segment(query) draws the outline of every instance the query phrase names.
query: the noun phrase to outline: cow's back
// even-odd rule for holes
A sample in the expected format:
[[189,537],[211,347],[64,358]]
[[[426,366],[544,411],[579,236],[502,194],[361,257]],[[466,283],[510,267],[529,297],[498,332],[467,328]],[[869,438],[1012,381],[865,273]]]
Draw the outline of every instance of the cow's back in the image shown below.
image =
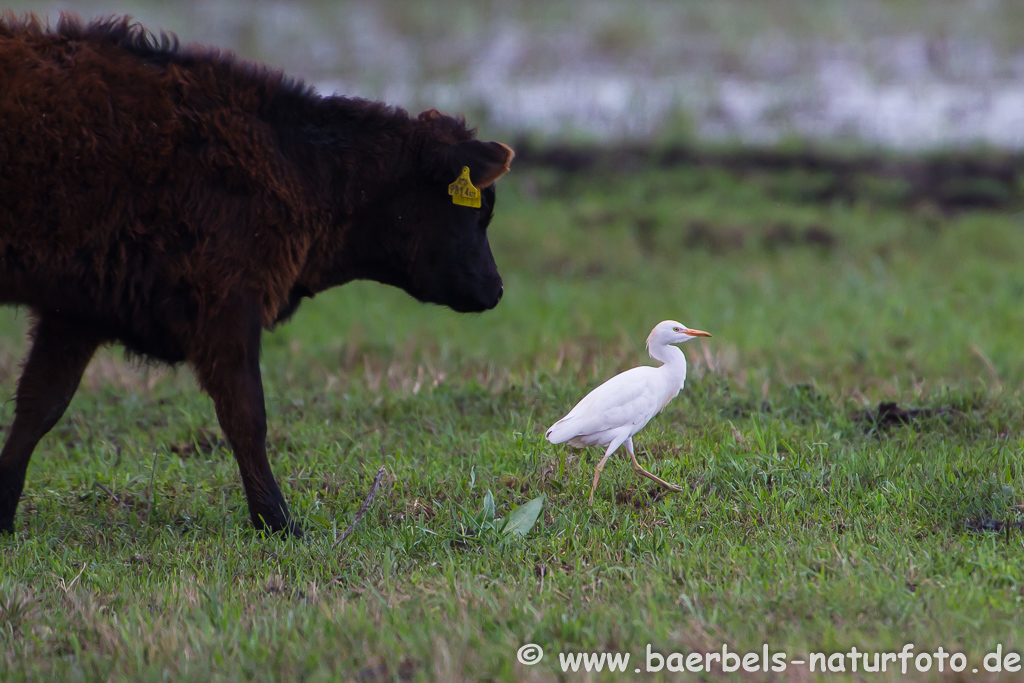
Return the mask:
[[144,187],[159,179],[155,175],[182,141],[184,132],[174,110],[167,73],[135,58],[112,45],[93,40],[74,40],[25,28],[0,32],[0,135],[0,226],[3,237],[40,235],[74,241],[83,226],[90,225],[89,233],[110,225],[110,217],[127,198],[113,196],[126,187]]
[[[165,322],[182,329],[217,296],[251,275],[253,263],[260,266],[262,281],[284,287],[298,264],[276,264],[274,259],[295,261],[296,248],[282,249],[275,239],[285,223],[296,223],[297,181],[283,168],[267,126],[258,117],[277,81],[248,72],[216,54],[167,59],[172,51],[147,48],[145,41],[119,45],[116,23],[97,34],[74,22],[51,34],[32,22],[18,24],[7,17],[0,31],[0,179],[0,302],[25,304],[42,309],[57,308],[112,328],[114,335],[140,351],[176,360],[177,350],[156,348],[170,333]],[[273,291],[265,298],[280,299],[286,291]],[[262,236],[252,228],[257,220],[265,227]]]

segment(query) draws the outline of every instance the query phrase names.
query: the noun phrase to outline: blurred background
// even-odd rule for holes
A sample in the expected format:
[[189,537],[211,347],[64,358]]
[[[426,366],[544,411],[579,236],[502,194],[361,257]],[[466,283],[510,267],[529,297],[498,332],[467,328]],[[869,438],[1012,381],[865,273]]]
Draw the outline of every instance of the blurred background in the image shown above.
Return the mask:
[[1024,4],[1008,0],[822,0],[625,2],[562,0],[519,0],[496,2],[437,0],[431,2],[292,0],[189,0],[178,2],[66,2],[8,2],[7,8],[56,16],[63,8],[87,16],[130,13],[150,29],[175,31],[183,42],[211,43],[281,68],[316,85],[323,94],[340,93],[383,99],[414,110],[434,106],[462,113],[490,129],[555,138],[602,140],[709,139],[765,144],[790,138],[852,142],[910,149],[980,144],[1015,149],[1024,144]]
[[[401,293],[369,283],[355,283],[320,297],[266,342],[301,367],[319,357],[322,372],[404,363],[409,387],[427,360],[449,373],[463,367],[591,368],[590,379],[641,359],[646,332],[661,318],[674,318],[717,334],[696,357],[696,373],[711,367],[757,394],[769,377],[785,385],[812,378],[841,391],[896,393],[929,377],[934,385],[1024,377],[1019,351],[1024,322],[1018,303],[1024,294],[1020,149],[1024,143],[1024,3],[1007,0],[823,0],[624,2],[553,0],[467,2],[197,0],[177,2],[66,2],[11,2],[8,8],[56,17],[64,9],[89,17],[128,13],[153,31],[174,31],[182,42],[215,45],[304,79],[322,92],[381,99],[416,112],[430,106],[465,115],[483,138],[509,141],[519,153],[512,172],[502,182],[491,241],[506,284],[506,298],[494,312],[470,317],[416,304]],[[0,330],[24,331],[23,316]]]
[[472,118],[507,130],[557,136],[652,138],[658,136],[698,136],[764,143],[788,137],[843,139],[904,147],[983,143],[1003,147],[1020,147],[1024,124],[1024,4],[998,0],[914,2],[894,0],[815,1],[809,0],[690,2],[578,2],[574,0],[497,2],[370,2],[197,0],[181,2],[13,2],[8,7],[53,15],[66,8],[86,16],[128,12],[153,29],[175,31],[184,40],[222,45],[247,58],[265,61],[309,80],[325,93],[337,92],[384,99],[414,109],[435,105],[468,113]]

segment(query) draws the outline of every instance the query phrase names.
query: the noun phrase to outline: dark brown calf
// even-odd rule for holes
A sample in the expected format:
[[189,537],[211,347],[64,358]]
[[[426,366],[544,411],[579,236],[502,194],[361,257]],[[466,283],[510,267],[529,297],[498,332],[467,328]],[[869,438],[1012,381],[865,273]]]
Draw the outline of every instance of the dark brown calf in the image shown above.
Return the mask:
[[[175,38],[153,36],[124,18],[88,24],[65,16],[52,31],[34,18],[0,17],[0,303],[29,306],[34,316],[33,344],[17,389],[15,418],[0,456],[0,530],[11,531],[32,449],[64,412],[94,351],[102,344],[119,341],[135,354],[172,363],[187,361],[215,403],[217,416],[237,459],[255,526],[298,533],[266,458],[266,421],[259,362],[261,332],[291,315],[302,298],[356,279],[370,279],[400,287],[422,301],[444,304],[458,311],[483,311],[497,305],[503,289],[485,233],[493,211],[495,180],[507,171],[513,152],[502,144],[477,141],[462,121],[429,110],[415,118],[378,102],[324,96],[278,73],[208,49],[179,49]],[[456,205],[448,189],[466,167],[478,191],[475,200]]]

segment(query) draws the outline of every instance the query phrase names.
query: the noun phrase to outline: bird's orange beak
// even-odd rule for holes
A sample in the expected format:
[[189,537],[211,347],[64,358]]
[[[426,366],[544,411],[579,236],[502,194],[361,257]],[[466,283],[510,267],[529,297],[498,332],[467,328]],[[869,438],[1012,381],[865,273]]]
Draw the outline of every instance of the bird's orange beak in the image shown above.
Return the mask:
[[691,329],[687,329],[683,332],[689,336],[698,337],[706,337],[710,338],[712,335],[709,333],[701,330]]

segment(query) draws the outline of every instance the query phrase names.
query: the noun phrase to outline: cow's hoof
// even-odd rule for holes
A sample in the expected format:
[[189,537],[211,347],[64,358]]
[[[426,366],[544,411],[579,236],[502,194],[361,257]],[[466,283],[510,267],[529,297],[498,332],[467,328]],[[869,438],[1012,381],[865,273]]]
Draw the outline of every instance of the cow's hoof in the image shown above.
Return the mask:
[[276,534],[280,533],[301,539],[305,537],[300,524],[290,516],[285,517],[280,515],[266,514],[259,514],[254,516],[253,523],[256,529],[267,533]]

